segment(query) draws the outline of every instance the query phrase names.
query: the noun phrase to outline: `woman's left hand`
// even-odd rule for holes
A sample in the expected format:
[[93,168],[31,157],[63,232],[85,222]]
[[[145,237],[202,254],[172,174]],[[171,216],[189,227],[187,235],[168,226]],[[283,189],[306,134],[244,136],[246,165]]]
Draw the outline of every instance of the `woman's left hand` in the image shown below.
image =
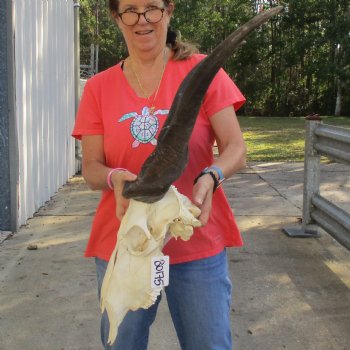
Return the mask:
[[201,210],[201,214],[198,218],[204,227],[208,222],[212,205],[212,200],[214,184],[212,177],[208,174],[207,174],[200,177],[194,186],[193,191],[193,200],[194,204],[198,206]]

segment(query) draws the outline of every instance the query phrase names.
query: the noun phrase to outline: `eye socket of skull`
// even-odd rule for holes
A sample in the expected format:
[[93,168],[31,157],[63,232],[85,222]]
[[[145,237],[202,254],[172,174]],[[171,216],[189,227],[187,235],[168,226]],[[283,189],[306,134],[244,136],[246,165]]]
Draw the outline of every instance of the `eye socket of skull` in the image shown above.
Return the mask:
[[181,210],[181,206],[178,198],[175,192],[170,190],[163,199],[152,207],[152,210],[148,218],[147,224],[150,229],[151,234],[153,238],[157,241],[164,238],[168,230],[170,224],[174,222],[175,219],[179,217]]
[[137,226],[132,226],[125,236],[125,239],[127,243],[128,249],[130,252],[136,255],[141,254],[148,248],[150,241],[149,237],[147,234],[141,227]]

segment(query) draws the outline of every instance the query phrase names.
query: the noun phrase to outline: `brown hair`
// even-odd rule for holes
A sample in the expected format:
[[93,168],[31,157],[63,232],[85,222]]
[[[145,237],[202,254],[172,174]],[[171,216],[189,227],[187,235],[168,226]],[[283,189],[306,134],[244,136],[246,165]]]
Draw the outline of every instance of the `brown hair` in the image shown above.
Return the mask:
[[[184,42],[178,37],[177,33],[173,31],[169,26],[168,29],[166,44],[169,48],[173,50],[174,53],[173,60],[184,60],[186,59],[195,53],[198,53],[198,50],[196,46],[188,42]],[[117,15],[119,8],[119,0],[109,0],[109,8],[112,14],[113,15]],[[174,1],[170,0],[163,0],[165,7],[169,6]]]

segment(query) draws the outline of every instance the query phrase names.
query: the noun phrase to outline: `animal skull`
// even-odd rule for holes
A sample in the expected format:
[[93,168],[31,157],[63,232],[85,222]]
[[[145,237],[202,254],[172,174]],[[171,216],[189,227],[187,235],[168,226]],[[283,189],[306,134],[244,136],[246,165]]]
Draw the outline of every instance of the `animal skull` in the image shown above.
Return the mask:
[[193,227],[201,226],[200,221],[196,219],[200,213],[200,209],[193,205],[187,197],[179,193],[175,187],[171,186],[167,193],[160,201],[150,204],[131,199],[126,213],[122,220],[118,235],[118,240],[109,262],[103,282],[101,292],[101,311],[106,310],[110,323],[109,340],[110,345],[115,341],[119,326],[129,310],[146,309],[154,304],[162,288],[151,288],[151,265],[152,257],[158,257],[163,256],[162,250],[168,232],[173,237],[189,240],[193,233]]

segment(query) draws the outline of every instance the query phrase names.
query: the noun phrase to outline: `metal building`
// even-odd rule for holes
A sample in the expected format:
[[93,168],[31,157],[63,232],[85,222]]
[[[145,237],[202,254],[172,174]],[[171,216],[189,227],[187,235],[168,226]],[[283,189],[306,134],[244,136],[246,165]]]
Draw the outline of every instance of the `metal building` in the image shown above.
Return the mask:
[[74,24],[76,1],[70,0],[0,0],[0,157],[1,161],[0,172],[0,231],[15,231],[22,225],[75,173],[75,142],[70,135],[74,124],[76,103],[74,39]]

